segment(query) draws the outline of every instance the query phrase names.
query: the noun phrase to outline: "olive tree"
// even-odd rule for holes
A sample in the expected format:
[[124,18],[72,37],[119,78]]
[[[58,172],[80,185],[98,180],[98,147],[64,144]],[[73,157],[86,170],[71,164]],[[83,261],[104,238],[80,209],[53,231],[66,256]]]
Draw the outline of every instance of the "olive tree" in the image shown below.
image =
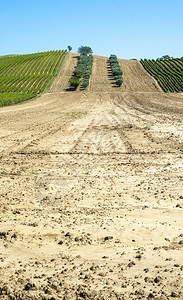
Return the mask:
[[86,46],[82,46],[78,48],[78,53],[92,54],[93,52],[91,48],[91,47]]

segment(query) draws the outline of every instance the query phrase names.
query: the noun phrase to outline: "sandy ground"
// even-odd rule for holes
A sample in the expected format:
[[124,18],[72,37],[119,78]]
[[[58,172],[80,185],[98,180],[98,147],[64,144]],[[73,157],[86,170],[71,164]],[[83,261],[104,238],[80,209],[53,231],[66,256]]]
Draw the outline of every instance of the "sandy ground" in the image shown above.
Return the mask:
[[68,81],[77,62],[77,54],[69,54],[65,61],[60,74],[53,84],[51,91],[36,100],[19,105],[0,109],[0,198],[1,202],[0,211],[0,299],[154,299],[183,299],[183,153],[183,124],[182,120],[183,106],[183,95],[163,94],[153,78],[148,75],[137,61],[120,60],[124,75],[124,84],[122,88],[117,88],[110,75],[107,58],[95,56],[92,77],[88,91],[68,92]]

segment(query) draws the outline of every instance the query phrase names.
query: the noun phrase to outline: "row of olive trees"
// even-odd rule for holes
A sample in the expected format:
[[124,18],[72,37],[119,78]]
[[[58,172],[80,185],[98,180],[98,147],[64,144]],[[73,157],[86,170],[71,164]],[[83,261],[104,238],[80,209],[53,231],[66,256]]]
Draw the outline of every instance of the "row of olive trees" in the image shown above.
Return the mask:
[[[75,69],[73,77],[70,80],[70,86],[74,88],[75,90],[79,87],[78,86],[82,84],[83,88],[86,88],[89,84],[89,79],[92,72],[93,57],[91,54],[89,55],[87,54],[91,53],[92,53],[92,49],[90,47],[86,46],[82,46],[78,48],[78,53],[79,51],[80,55],[76,69]],[[82,80],[83,78],[83,82]]]
[[[89,81],[92,71],[93,60],[93,56],[91,53],[88,57],[87,55],[87,59],[86,67],[85,69],[83,79],[84,77],[83,82],[83,87],[85,88],[89,85]],[[84,54],[86,55],[88,54]]]
[[123,75],[123,73],[120,66],[116,55],[110,55],[109,60],[112,72],[115,79],[116,83],[117,86],[121,86],[123,82],[122,73]]

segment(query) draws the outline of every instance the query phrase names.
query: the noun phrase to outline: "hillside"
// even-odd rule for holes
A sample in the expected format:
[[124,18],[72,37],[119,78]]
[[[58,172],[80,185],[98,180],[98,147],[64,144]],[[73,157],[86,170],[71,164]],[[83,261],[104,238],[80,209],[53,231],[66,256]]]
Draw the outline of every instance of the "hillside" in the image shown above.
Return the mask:
[[[120,93],[129,91],[133,92],[161,92],[161,89],[157,83],[145,70],[139,61],[127,60],[119,59],[120,64],[123,72],[124,83],[121,88],[115,89],[114,85],[114,81],[111,77],[110,69],[108,59],[109,58],[105,57],[94,55],[94,59],[93,63],[92,74],[90,80],[90,85],[87,91],[94,92],[111,92],[115,91]],[[68,53],[67,57],[60,72],[60,76],[57,77],[52,86],[50,92],[55,92],[64,91],[69,88],[69,81],[73,73],[74,68],[76,67],[79,55],[76,53]]]
[[22,55],[6,56],[0,58],[0,106],[4,106],[21,102],[32,98],[45,91],[48,86],[53,80],[57,74],[60,68],[62,62],[66,55],[66,51],[51,51],[45,52],[26,55]]
[[0,255],[1,261],[0,294],[1,299],[137,299],[182,299],[183,225],[182,211],[183,207],[182,169],[183,165],[182,151],[183,147],[183,95],[164,93],[153,78],[147,73],[139,61],[118,60],[123,70],[124,83],[121,88],[115,86],[108,68],[108,58],[94,55],[93,70],[88,91],[68,91],[70,78],[77,63],[77,54],[68,53],[58,76],[53,83],[49,92],[32,101],[20,105],[0,108],[0,153],[1,159],[0,172],[1,200],[0,213],[1,228],[0,233]]
[[144,67],[147,72],[156,79],[163,91],[168,92],[183,92],[183,58],[171,58],[169,59],[164,59],[166,60],[161,59],[157,60],[150,60],[144,59],[146,60],[141,60],[141,63]]

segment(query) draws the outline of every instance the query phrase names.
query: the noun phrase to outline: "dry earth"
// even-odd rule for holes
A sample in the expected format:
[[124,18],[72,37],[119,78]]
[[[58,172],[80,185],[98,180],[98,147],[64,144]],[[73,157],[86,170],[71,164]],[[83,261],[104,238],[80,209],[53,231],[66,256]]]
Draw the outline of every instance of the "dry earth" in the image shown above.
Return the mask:
[[107,58],[95,56],[91,83],[88,91],[68,92],[68,81],[77,63],[77,54],[68,54],[60,74],[53,84],[50,92],[33,101],[19,105],[0,109],[0,155],[1,159],[0,170],[0,222],[0,299],[166,299],[183,299],[183,152],[183,124],[182,120],[183,106],[183,98],[181,94],[163,94],[155,80],[146,73],[138,61],[119,60],[124,73],[124,84],[122,88],[117,88],[112,80]]

